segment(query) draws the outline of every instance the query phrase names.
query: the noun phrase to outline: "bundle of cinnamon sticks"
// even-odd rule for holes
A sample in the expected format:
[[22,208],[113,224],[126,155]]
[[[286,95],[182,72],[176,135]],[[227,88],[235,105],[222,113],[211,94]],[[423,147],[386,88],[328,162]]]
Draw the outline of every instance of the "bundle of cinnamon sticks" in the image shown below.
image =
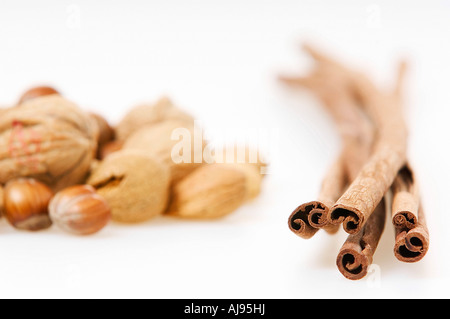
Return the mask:
[[396,79],[393,87],[387,90],[378,88],[369,77],[342,64],[309,45],[304,45],[304,49],[313,59],[314,67],[310,73],[301,77],[280,76],[281,81],[289,86],[305,88],[315,94],[333,118],[340,135],[342,147],[339,155],[324,177],[317,200],[301,204],[289,216],[288,224],[291,231],[302,238],[309,239],[322,228],[329,234],[335,234],[341,225],[349,235],[337,255],[336,263],[339,270],[346,278],[354,280],[363,278],[367,273],[385,226],[386,217],[390,216],[395,232],[394,256],[402,262],[417,262],[426,255],[429,245],[429,235],[416,178],[407,155],[407,146],[408,128],[404,117],[403,88],[407,64],[403,61],[399,63]]

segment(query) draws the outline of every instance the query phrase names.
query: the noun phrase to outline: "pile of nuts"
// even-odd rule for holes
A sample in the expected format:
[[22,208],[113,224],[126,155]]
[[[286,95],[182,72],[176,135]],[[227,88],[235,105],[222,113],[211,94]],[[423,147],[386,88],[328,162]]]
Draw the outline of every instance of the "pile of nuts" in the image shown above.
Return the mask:
[[[138,223],[163,215],[185,218],[217,218],[231,213],[248,200],[255,198],[260,192],[265,164],[257,155],[255,160],[248,160],[256,151],[239,147],[211,150],[204,138],[180,149],[180,143],[172,136],[177,130],[190,136],[195,134],[194,118],[174,105],[168,98],[162,98],[155,103],[139,105],[133,108],[113,127],[99,114],[84,111],[51,87],[35,87],[25,92],[14,107],[0,109],[0,212],[12,226],[18,229],[35,231],[49,228],[53,224],[72,234],[84,235],[96,233],[107,225],[110,220],[123,223]],[[174,154],[191,160],[174,160]],[[213,160],[206,160],[202,157],[208,152]],[[231,151],[233,160],[228,160]],[[203,155],[198,161],[197,154]],[[227,160],[222,159],[225,152]]]

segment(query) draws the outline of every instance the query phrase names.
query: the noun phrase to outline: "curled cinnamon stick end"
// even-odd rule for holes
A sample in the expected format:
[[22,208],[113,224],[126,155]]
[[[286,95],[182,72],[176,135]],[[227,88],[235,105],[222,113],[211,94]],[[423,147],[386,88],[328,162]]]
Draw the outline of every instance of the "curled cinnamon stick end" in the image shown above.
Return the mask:
[[417,223],[417,219],[415,215],[409,211],[400,211],[402,212],[397,212],[392,219],[392,220],[394,227],[399,228],[407,228],[409,229],[414,228]]
[[[305,239],[311,238],[319,229],[319,227],[313,227],[310,220],[312,220],[314,225],[322,223],[323,220],[322,215],[327,213],[328,209],[324,204],[318,201],[312,201],[303,204],[299,206],[293,211],[289,217],[288,224],[290,230],[297,235]],[[312,213],[315,215],[312,219],[310,215]]]
[[370,217],[360,232],[348,236],[348,237],[339,252],[336,261],[337,266],[340,272],[347,278],[353,280],[357,280],[361,279],[367,275],[369,266],[372,264],[373,256],[384,229],[386,211],[386,207],[383,200],[376,208],[374,212]]
[[[327,71],[329,76],[334,75],[334,80],[341,82],[343,86],[352,92],[352,97],[357,100],[374,126],[376,134],[370,157],[363,162],[362,168],[357,168],[358,174],[349,178],[350,184],[331,210],[330,219],[330,224],[344,223],[344,229],[351,234],[355,234],[361,230],[385,194],[389,189],[398,171],[406,163],[407,137],[407,128],[403,114],[402,90],[406,69],[406,64],[401,62],[394,90],[382,91],[368,78],[363,74],[347,68],[310,45],[305,45],[304,49],[318,63],[318,67]],[[303,84],[305,82],[303,78],[299,83]]]
[[330,225],[328,222],[328,217],[329,209],[342,193],[346,184],[345,172],[343,162],[343,156],[341,155],[333,163],[329,168],[322,181],[320,192],[316,201],[307,202],[297,207],[290,215],[288,221],[288,225],[291,231],[297,235],[305,239],[309,239],[320,229],[324,229],[327,233],[332,234],[336,233],[339,229],[339,225]]
[[303,204],[296,208],[291,214],[288,221],[288,225],[290,230],[297,235],[305,239],[309,239],[320,229],[324,229],[327,233],[332,234],[336,233],[339,229],[339,225],[332,225],[328,224],[328,218],[327,218],[329,210],[328,206],[323,203],[319,201],[312,201]]
[[361,245],[354,243],[346,243],[344,247],[340,251],[337,257],[337,265],[339,270],[347,279],[356,280],[362,279],[368,272],[368,268],[372,261],[372,257],[373,253],[369,247],[365,249],[361,250]]
[[364,221],[364,215],[357,209],[353,207],[340,204],[336,204],[331,210],[328,216],[328,222],[332,225],[338,225],[342,223],[345,231],[350,234],[355,234],[360,231]]
[[396,257],[399,261],[412,263],[421,260],[426,254],[428,250],[429,246],[429,237],[428,230],[421,225],[408,231],[396,230],[396,239],[394,249],[394,253]]
[[394,216],[393,216],[392,221],[394,225],[396,234],[394,249],[394,253],[397,259],[403,262],[416,262],[422,259],[427,253],[429,246],[429,235],[421,206],[419,204],[419,208],[417,214],[407,211],[397,212],[393,211]]
[[429,235],[423,210],[420,200],[419,188],[411,167],[407,164],[398,173],[391,188],[393,193],[392,210],[392,222],[395,228],[396,237],[395,238],[394,253],[397,259],[404,262],[416,262],[420,260],[426,255],[429,245]]

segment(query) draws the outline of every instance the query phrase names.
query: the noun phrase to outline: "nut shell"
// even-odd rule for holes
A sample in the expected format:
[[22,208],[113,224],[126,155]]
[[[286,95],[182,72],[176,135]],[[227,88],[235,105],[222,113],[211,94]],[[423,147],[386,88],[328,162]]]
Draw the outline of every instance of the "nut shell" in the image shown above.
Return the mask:
[[102,145],[109,142],[113,140],[115,136],[115,134],[114,130],[109,123],[104,117],[99,114],[90,112],[89,115],[94,121],[98,127],[99,131],[98,140],[98,144]]
[[116,136],[118,140],[124,141],[136,131],[145,126],[152,125],[163,122],[163,121],[174,120],[182,121],[186,123],[193,123],[194,121],[193,117],[182,110],[174,106],[174,105],[170,99],[166,97],[162,97],[156,103],[147,103],[138,105],[131,109],[121,120],[116,127]]
[[214,156],[215,162],[228,167],[236,169],[244,173],[246,180],[246,198],[250,200],[256,197],[260,194],[262,181],[268,165],[263,161],[261,156],[257,149],[253,149],[243,146],[233,145],[221,148],[216,148]]
[[0,218],[3,214],[4,210],[4,197],[3,193],[4,194],[3,188],[0,184]]
[[115,140],[114,140],[102,145],[100,145],[100,147],[98,157],[101,161],[109,155],[117,151],[121,150],[123,146],[123,142]]
[[246,193],[246,199],[250,200],[256,198],[260,194],[263,177],[260,173],[255,165],[244,163],[232,163],[228,164],[217,164],[222,165],[230,167],[230,168],[238,170],[243,173],[245,177]]
[[211,164],[202,166],[177,183],[173,188],[172,199],[168,214],[175,216],[187,218],[218,218],[229,214],[243,204],[246,198],[246,179],[244,173],[231,167],[220,164]]
[[102,150],[106,144],[112,143],[115,137],[115,131],[109,123],[104,117],[99,114],[91,112],[89,115],[98,128],[97,152],[96,157],[98,159],[102,159]]
[[10,180],[19,177],[30,177],[40,181],[47,185],[55,191],[83,182],[89,170],[91,161],[95,156],[97,144],[98,128],[90,117],[73,103],[58,95],[50,95],[30,100],[16,107],[5,110],[0,118],[0,184],[5,183]]
[[5,187],[3,196],[4,204],[4,214],[9,223],[13,226],[18,229],[35,231],[48,228],[52,224],[48,214],[48,205],[53,195],[51,189],[42,183],[30,178],[18,178],[7,183]]
[[86,235],[96,233],[106,226],[110,219],[111,214],[111,210],[107,202],[100,196],[96,192],[94,188],[88,185],[76,185],[65,189],[57,193],[51,201],[49,207],[50,218],[57,226],[66,231],[78,235]]
[[150,219],[163,213],[167,205],[169,190],[170,175],[168,167],[143,152],[127,150],[121,150],[111,154],[103,160],[97,168],[92,173],[88,180],[88,184],[92,185],[100,195],[104,197],[111,207],[113,220],[125,223],[133,223],[142,222]]
[[18,106],[19,105],[29,100],[43,96],[55,94],[59,94],[59,92],[53,88],[48,86],[37,86],[39,87],[35,87],[31,88],[23,93],[18,102]]
[[[195,132],[195,128],[194,124],[190,124],[177,120],[169,120],[164,122],[143,127],[132,134],[124,143],[123,149],[134,150],[139,150],[144,152],[168,166],[170,170],[172,183],[175,183],[202,165],[203,165],[203,157],[196,162],[195,156],[203,156],[203,150],[207,143],[203,138],[197,144],[194,140],[194,134],[202,135],[202,132]],[[175,130],[180,130],[191,138],[186,145],[187,149],[183,149],[183,152],[188,151],[190,159],[186,162],[182,161],[180,162],[176,161],[174,155],[177,156],[179,155],[176,149],[177,144],[180,145],[180,141],[173,139],[172,135]],[[181,140],[182,146],[185,146]]]

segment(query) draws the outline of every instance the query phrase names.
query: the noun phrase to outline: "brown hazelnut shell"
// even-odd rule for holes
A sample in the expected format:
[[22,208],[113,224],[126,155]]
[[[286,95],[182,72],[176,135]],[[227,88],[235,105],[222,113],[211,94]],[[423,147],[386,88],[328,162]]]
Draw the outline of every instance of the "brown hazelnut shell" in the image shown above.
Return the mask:
[[53,195],[51,189],[42,183],[30,178],[19,178],[6,183],[3,196],[4,206],[4,214],[9,223],[13,226],[18,229],[34,231],[49,228],[52,223],[48,215],[48,204]]

